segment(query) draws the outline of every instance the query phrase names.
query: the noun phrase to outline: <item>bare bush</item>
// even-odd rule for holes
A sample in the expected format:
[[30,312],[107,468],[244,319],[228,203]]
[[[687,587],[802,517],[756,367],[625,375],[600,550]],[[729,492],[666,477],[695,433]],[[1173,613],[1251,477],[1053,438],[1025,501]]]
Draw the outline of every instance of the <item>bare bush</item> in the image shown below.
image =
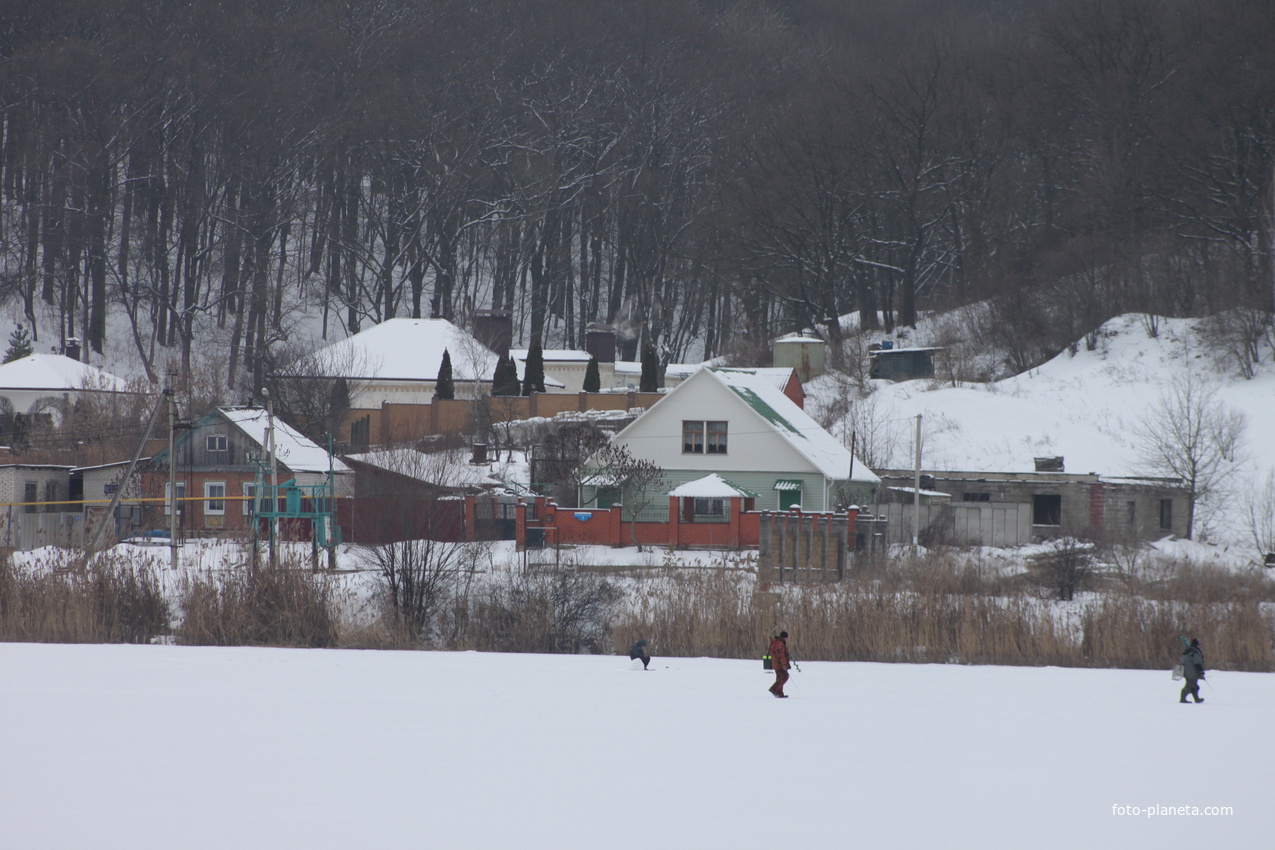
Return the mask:
[[445,634],[439,616],[449,602],[464,605],[477,565],[490,559],[490,545],[480,543],[450,543],[421,539],[409,539],[374,547],[371,554],[376,571],[376,586],[382,601],[396,626],[417,642],[445,644],[456,636]]
[[616,605],[622,594],[615,585],[595,574],[567,567],[549,572],[526,572],[517,574],[506,584],[491,586],[474,601],[465,615],[466,623],[457,647],[491,651],[573,653],[603,651],[610,633]]
[[1095,547],[1093,543],[1072,537],[1063,537],[1050,542],[1046,551],[1032,558],[1032,566],[1037,584],[1050,590],[1059,601],[1072,601],[1077,592],[1085,588],[1092,579],[1095,563]]
[[1263,351],[1273,326],[1272,315],[1264,310],[1237,307],[1214,315],[1200,322],[1198,328],[1202,339],[1224,367],[1232,367],[1247,380],[1255,377],[1257,364],[1261,362]]

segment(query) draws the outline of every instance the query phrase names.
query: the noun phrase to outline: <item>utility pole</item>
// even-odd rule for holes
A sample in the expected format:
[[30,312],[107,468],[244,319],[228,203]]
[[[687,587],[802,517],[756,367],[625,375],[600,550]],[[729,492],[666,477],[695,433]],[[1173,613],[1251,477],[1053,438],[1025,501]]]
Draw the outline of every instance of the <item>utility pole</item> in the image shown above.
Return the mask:
[[95,530],[87,551],[96,552],[102,541],[124,493],[126,492],[135,469],[150,437],[155,423],[171,392],[166,387],[156,403],[148,420],[145,432],[128,467],[117,485],[109,506]]
[[917,413],[916,418],[915,449],[914,476],[914,494],[913,505],[914,509],[912,545],[915,552],[919,546],[920,500],[920,483],[922,455],[922,443],[921,439],[922,431],[922,415]]
[[271,569],[278,568],[277,537],[278,480],[275,433],[272,401],[267,388],[262,388],[262,394],[266,401],[268,424],[267,436],[269,465],[271,478],[270,495],[269,544],[269,562]]
[[175,395],[168,391],[169,409],[169,477],[170,509],[170,568],[175,571],[179,568],[178,515],[179,505],[177,495],[175,441],[177,408]]

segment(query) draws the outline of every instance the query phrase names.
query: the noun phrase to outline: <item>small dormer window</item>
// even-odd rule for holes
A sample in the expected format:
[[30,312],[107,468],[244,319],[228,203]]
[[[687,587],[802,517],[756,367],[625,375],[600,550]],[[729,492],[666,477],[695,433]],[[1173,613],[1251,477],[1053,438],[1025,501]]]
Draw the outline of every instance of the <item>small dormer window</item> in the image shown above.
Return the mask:
[[220,453],[228,451],[228,437],[224,435],[210,435],[206,437],[206,450],[211,453]]

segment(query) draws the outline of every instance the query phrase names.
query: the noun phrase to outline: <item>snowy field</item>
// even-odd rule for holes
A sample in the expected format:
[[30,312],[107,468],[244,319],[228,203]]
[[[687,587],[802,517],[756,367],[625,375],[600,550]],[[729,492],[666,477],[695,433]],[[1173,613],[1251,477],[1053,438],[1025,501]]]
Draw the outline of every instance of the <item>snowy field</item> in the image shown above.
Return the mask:
[[[1270,722],[1275,675],[1215,672],[1200,705],[1180,705],[1168,671],[928,666],[809,662],[792,678],[789,700],[772,699],[759,661],[655,658],[649,673],[622,657],[413,652],[0,644],[0,848],[554,848],[815,848],[878,847],[1065,848],[1268,848],[1275,830],[1270,780],[1275,748]],[[1225,815],[1146,813],[1148,807],[1229,807]]]

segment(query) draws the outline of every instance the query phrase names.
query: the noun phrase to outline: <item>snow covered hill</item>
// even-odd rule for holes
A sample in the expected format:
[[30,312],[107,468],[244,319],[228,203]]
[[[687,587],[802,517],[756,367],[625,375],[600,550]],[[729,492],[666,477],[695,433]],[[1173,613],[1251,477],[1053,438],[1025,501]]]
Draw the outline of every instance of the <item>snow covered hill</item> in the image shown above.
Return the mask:
[[1176,685],[1165,671],[805,663],[789,684],[789,700],[772,699],[759,661],[654,658],[651,673],[622,656],[550,656],[462,653],[0,644],[0,846],[16,848],[243,848],[525,848],[529,850],[671,850],[885,847],[1069,848],[1265,847],[1275,832],[1268,782],[1275,744],[1268,727],[1275,675],[1211,673],[1203,705],[1179,705]]
[[[911,467],[916,414],[923,415],[923,466],[940,470],[1030,471],[1037,456],[1064,456],[1067,471],[1117,476],[1141,473],[1136,429],[1174,378],[1191,371],[1216,390],[1219,401],[1247,416],[1246,457],[1214,531],[1214,540],[1248,546],[1245,496],[1261,487],[1275,466],[1275,444],[1266,437],[1275,420],[1275,366],[1268,355],[1250,381],[1228,372],[1217,365],[1196,328],[1197,320],[1160,318],[1158,336],[1148,336],[1141,316],[1128,314],[1107,322],[1098,332],[1096,349],[1090,351],[1081,340],[1075,354],[1064,352],[1032,371],[992,383],[951,387],[927,379],[899,383],[873,382],[876,391],[861,403],[871,410],[868,415],[887,435],[887,466]],[[845,382],[828,375],[810,383],[806,408],[830,410],[845,393]],[[846,439],[857,423],[848,416],[831,426]]]

